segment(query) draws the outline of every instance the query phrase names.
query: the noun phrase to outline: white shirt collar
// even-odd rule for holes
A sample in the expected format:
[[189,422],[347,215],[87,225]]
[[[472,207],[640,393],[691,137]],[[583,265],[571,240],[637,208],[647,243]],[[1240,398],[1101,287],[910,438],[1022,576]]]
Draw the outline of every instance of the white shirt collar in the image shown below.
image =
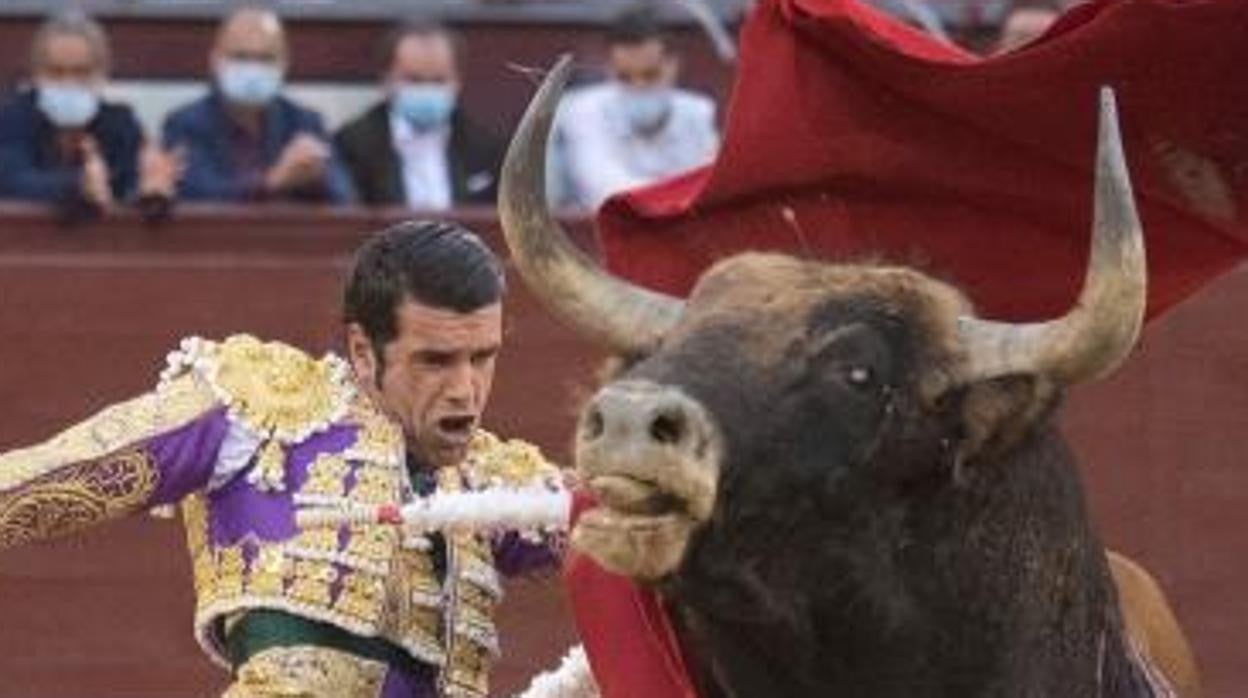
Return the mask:
[[448,146],[450,138],[450,127],[446,126],[426,131],[417,130],[405,119],[391,111],[389,116],[393,149],[399,159],[406,202],[410,208],[429,210],[445,210],[453,206],[451,176],[448,158]]

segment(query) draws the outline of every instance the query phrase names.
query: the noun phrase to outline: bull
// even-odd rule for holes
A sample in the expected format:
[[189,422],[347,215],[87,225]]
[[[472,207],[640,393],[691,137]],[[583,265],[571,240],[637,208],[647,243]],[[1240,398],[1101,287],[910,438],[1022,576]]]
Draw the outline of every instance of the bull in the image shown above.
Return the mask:
[[684,647],[692,648],[694,679],[703,697],[1112,697],[1198,694],[1198,680],[1187,643],[1155,582],[1133,562],[1106,552],[1090,522],[1074,458],[1054,421],[1067,387],[1108,374],[1126,358],[1138,337],[1147,300],[1143,238],[1124,161],[1112,95],[1102,93],[1091,251],[1083,287],[1073,310],[1051,321],[1016,325],[979,318],[958,288],[912,268],[882,264],[830,264],[753,252],[722,261],[705,273],[685,300],[638,288],[601,270],[571,244],[544,203],[545,155],[551,119],[569,70],[566,59],[548,75],[515,135],[503,172],[499,211],[513,258],[526,282],[555,314],[620,357],[619,370],[584,407],[576,438],[576,468],[601,504],[580,518],[571,541],[608,570],[654,587],[665,601]]

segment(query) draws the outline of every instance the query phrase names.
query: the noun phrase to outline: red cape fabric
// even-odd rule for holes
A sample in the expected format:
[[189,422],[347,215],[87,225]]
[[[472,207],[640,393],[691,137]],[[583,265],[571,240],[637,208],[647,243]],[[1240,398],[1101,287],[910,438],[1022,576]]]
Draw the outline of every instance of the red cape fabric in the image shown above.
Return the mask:
[[[1037,319],[1064,312],[1077,294],[1088,249],[1098,86],[1111,85],[1117,93],[1126,151],[1146,232],[1150,274],[1149,317],[1155,317],[1237,263],[1248,251],[1248,78],[1248,0],[1117,0],[1078,5],[1042,38],[1008,55],[980,60],[910,29],[852,0],[762,0],[743,30],[740,69],[728,113],[722,152],[712,165],[670,181],[612,198],[600,210],[598,222],[608,269],[652,288],[683,295],[714,260],[749,249],[779,250],[824,259],[886,258],[919,265],[964,287],[985,316],[1011,320]],[[690,698],[695,695],[675,636],[657,596],[573,553],[565,572],[581,637],[604,698]]]
[[1117,94],[1126,152],[1144,224],[1150,271],[1150,319],[1235,265],[1248,251],[1248,79],[1248,3],[1241,0],[1117,0],[1078,5],[1044,36],[1011,54],[979,59],[900,24],[853,0],[763,0],[743,28],[739,71],[729,107],[722,150],[714,164],[676,179],[614,197],[599,210],[598,223],[608,269],[647,286],[682,296],[713,261],[749,249],[777,250],[824,259],[882,258],[917,265],[966,289],[982,314],[1004,320],[1033,320],[1064,312],[1078,293],[1090,235],[1098,86],[1111,85]]
[[[697,698],[674,632],[657,594],[636,586],[626,578],[606,572],[587,556],[570,549],[565,561],[564,577],[579,634],[602,698]],[[579,491],[574,498],[572,521],[574,525],[581,513],[594,504],[589,495]]]

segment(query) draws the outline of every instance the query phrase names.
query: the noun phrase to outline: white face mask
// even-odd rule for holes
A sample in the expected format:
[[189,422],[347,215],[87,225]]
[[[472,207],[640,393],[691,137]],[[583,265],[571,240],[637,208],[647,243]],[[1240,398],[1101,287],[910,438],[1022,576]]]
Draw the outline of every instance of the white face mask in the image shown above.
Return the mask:
[[100,98],[96,90],[89,86],[75,82],[49,82],[38,85],[36,98],[38,107],[54,125],[60,128],[80,128],[88,124],[98,113],[100,105]]
[[220,66],[217,73],[217,81],[223,95],[230,101],[240,105],[255,107],[264,106],[277,97],[283,86],[283,69],[276,64],[263,61],[226,59]]
[[450,84],[438,83],[402,83],[394,89],[391,97],[392,109],[419,130],[428,130],[440,127],[448,123],[455,106],[456,98],[455,90]]
[[621,85],[619,95],[620,107],[629,125],[634,132],[651,132],[659,128],[667,118],[671,110],[672,96],[670,88],[660,87],[636,88]]

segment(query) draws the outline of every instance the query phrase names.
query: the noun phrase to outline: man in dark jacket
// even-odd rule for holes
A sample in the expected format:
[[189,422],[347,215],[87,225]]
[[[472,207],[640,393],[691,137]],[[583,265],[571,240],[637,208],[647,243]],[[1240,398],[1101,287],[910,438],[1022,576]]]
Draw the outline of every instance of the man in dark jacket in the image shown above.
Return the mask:
[[103,211],[133,195],[138,184],[139,156],[143,143],[142,129],[129,106],[105,102],[101,95],[109,69],[109,45],[102,27],[83,15],[66,15],[47,20],[36,33],[31,48],[31,83],[0,110],[0,197],[51,203],[67,216],[78,217]]
[[188,200],[239,202],[278,199],[344,203],[353,199],[350,182],[329,143],[320,115],[300,106],[280,95],[288,62],[288,50],[284,31],[278,17],[268,10],[245,8],[232,13],[222,24],[211,57],[215,81],[209,94],[169,115],[163,127],[164,147],[185,164],[179,187],[179,197]]
[[496,180],[503,146],[497,138],[472,123],[457,104],[461,83],[458,64],[460,40],[445,27],[434,25],[408,25],[397,30],[387,43],[386,64],[382,77],[387,98],[342,128],[336,136],[336,145],[348,169],[361,201],[374,205],[401,204],[421,210],[442,210],[464,203],[493,204],[496,193]]

